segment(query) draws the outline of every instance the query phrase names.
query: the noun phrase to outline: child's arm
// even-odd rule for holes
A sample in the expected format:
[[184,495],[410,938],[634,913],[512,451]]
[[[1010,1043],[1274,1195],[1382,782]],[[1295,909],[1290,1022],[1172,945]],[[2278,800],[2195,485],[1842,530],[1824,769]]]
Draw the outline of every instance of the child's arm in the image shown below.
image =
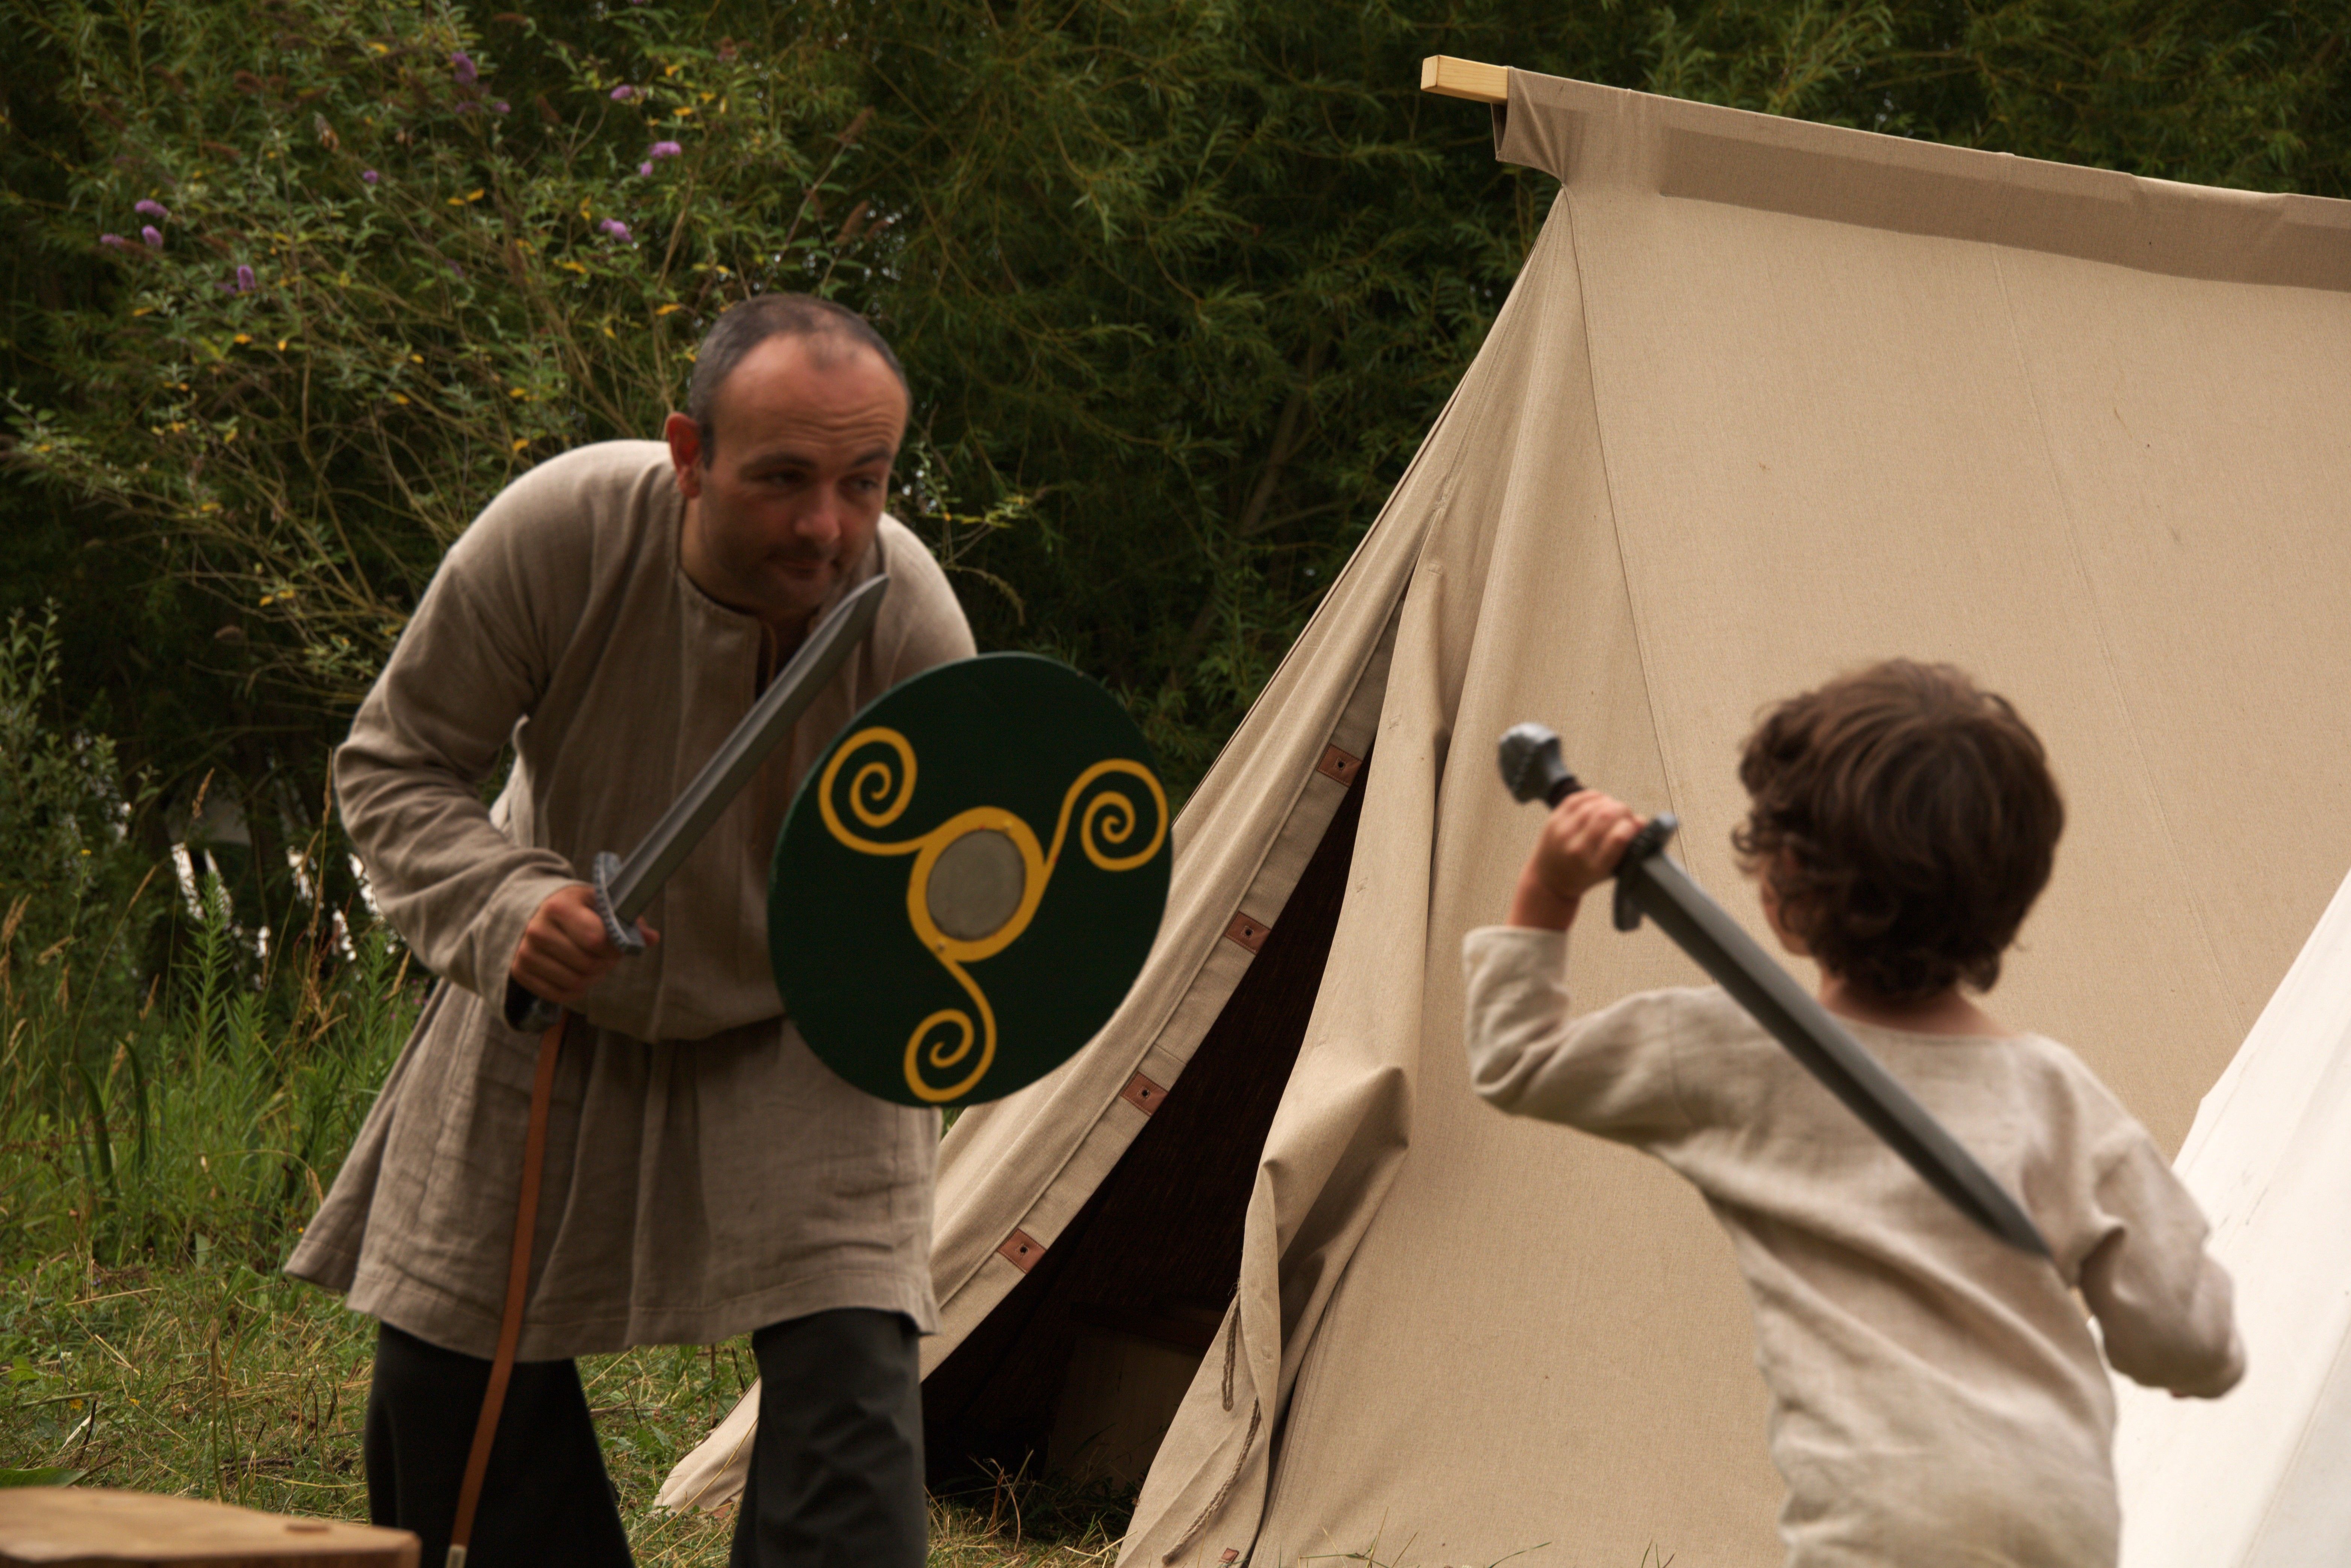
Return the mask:
[[1632,811],[1604,795],[1584,790],[1555,808],[1523,870],[1510,905],[1509,926],[1474,930],[1465,939],[1463,956],[1467,995],[1465,1033],[1475,1091],[1502,1111],[1569,1124],[1597,1134],[1635,1143],[1687,1124],[1674,1091],[1669,998],[1655,993],[1631,998],[1598,1014],[1572,1022],[1565,982],[1565,934],[1583,894],[1608,877],[1641,822]]
[[2079,1277],[2083,1295],[2100,1322],[2107,1359],[2116,1370],[2144,1385],[2163,1387],[2182,1396],[2217,1398],[2241,1378],[2245,1354],[2233,1324],[2231,1283],[2226,1272],[2205,1251],[2207,1226],[2197,1205],[2144,1133],[2139,1134],[2101,1173],[2094,1197],[2111,1225],[2106,1237],[2085,1258]]

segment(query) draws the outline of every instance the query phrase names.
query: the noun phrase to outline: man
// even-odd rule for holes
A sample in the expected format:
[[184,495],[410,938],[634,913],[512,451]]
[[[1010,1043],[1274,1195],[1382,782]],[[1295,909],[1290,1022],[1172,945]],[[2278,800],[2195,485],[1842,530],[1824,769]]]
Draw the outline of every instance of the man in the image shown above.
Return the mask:
[[[373,1518],[422,1535],[426,1564],[441,1563],[499,1327],[537,1042],[508,1026],[510,987],[572,1009],[558,1064],[525,1325],[470,1546],[477,1565],[627,1563],[629,1553],[571,1357],[649,1343],[709,1343],[750,1331],[764,1385],[758,1436],[735,1541],[735,1563],[920,1564],[925,1552],[915,1336],[935,1326],[927,1261],[937,1115],[871,1100],[821,1066],[784,1016],[765,954],[766,865],[797,781],[852,713],[899,680],[974,651],[943,571],[883,507],[909,408],[904,375],[884,342],[854,314],[801,296],[761,296],[724,313],[699,350],[686,413],[669,415],[663,443],[610,442],[556,457],[508,486],[452,549],[335,758],[345,821],[384,914],[440,980],[339,1176],[287,1267],[381,1320],[364,1446]],[[649,953],[622,966],[580,875],[596,851],[631,849],[731,731],[822,612],[878,570],[893,579],[875,630],[646,911]],[[513,770],[491,808],[477,791],[510,743]]]

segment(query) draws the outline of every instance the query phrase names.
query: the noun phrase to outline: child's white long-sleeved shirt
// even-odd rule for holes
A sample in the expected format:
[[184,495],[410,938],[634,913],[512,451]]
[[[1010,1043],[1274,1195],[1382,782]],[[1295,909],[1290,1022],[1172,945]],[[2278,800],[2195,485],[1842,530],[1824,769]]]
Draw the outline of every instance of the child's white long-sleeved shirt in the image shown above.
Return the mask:
[[1936,1193],[1718,988],[1644,992],[1583,1019],[1570,1018],[1564,932],[1488,926],[1466,937],[1467,1040],[1474,1088],[1503,1111],[1566,1124],[1651,1152],[1696,1185],[1731,1239],[1752,1302],[1760,1367],[1771,1394],[1771,1453],[1791,1489],[1780,1520],[1790,1568],[2110,1568],[2117,1554],[2118,1514],[2110,1454],[2115,1403],[2082,1302],[2095,1314],[2114,1367],[2140,1382],[2207,1397],[2227,1391],[2243,1371],[2227,1274],[2205,1253],[2206,1221],[2149,1136],[2071,1051],[2047,1039],[1926,1036],[1849,1022],[1855,1035],[2029,1210],[2056,1255],[2054,1269],[1988,1236]]

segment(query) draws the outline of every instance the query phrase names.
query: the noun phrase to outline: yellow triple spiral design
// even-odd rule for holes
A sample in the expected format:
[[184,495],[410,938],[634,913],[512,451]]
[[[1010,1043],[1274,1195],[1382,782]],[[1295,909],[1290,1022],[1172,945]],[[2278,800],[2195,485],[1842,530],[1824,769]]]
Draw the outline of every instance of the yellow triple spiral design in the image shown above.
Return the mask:
[[[868,756],[850,775],[845,793],[849,815],[866,830],[886,830],[911,804],[917,770],[914,748],[901,732],[878,725],[852,735],[837,748],[820,780],[817,797],[823,822],[835,840],[861,854],[914,856],[906,894],[906,913],[914,932],[964,990],[977,1014],[956,1006],[935,1010],[920,1021],[908,1039],[904,1058],[904,1079],[916,1097],[935,1104],[960,1099],[978,1084],[994,1062],[998,1041],[997,1018],[984,992],[966,967],[1002,952],[1028,928],[1040,905],[1076,816],[1078,845],[1092,864],[1108,873],[1130,871],[1149,862],[1165,842],[1170,817],[1163,787],[1150,768],[1129,758],[1108,758],[1085,768],[1064,794],[1050,846],[1042,846],[1027,822],[1012,811],[984,806],[964,810],[919,837],[892,841],[871,838],[844,822],[836,792],[852,756]],[[939,930],[929,911],[928,883],[940,857],[955,841],[981,830],[1000,832],[1016,846],[1024,865],[1020,903],[999,928],[976,940],[956,939]],[[1122,777],[1139,780],[1153,802],[1152,830],[1141,849],[1125,850],[1143,824],[1137,803],[1117,782]],[[977,1061],[949,1083],[936,1084],[925,1071],[953,1073],[971,1059],[977,1044]]]

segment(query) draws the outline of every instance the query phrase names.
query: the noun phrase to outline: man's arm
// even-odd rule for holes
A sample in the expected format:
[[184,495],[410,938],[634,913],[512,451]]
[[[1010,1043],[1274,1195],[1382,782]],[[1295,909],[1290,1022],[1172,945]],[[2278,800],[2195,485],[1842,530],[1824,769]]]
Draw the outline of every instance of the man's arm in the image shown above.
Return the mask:
[[[343,817],[381,910],[427,967],[495,1001],[501,998],[535,917],[553,901],[585,894],[569,864],[551,851],[519,845],[492,821],[479,793],[517,724],[538,703],[585,594],[589,549],[574,537],[569,549],[548,550],[544,537],[567,526],[570,487],[534,474],[500,495],[450,551],[336,755],[333,772]],[[583,953],[557,949],[533,972],[557,990],[561,970],[581,975]]]

